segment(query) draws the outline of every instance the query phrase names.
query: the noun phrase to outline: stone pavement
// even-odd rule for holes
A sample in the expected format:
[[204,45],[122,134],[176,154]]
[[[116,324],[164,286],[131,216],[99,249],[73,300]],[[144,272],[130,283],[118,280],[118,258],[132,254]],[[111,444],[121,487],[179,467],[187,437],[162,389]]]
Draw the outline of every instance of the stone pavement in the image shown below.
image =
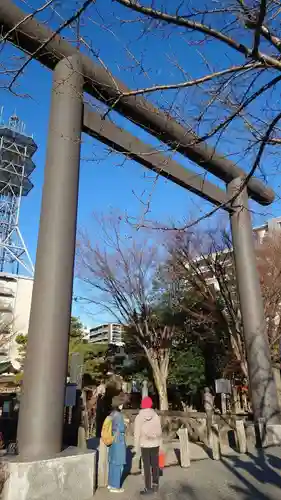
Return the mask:
[[[246,455],[237,455],[224,457],[218,462],[209,459],[192,461],[190,469],[182,469],[176,466],[165,468],[159,493],[151,498],[162,500],[230,500],[234,498],[238,500],[281,500],[281,447],[267,449],[264,454],[254,449]],[[125,500],[134,500],[140,498],[139,492],[143,485],[143,478],[139,475],[133,475],[128,477],[124,484],[125,494],[111,494],[105,489],[97,490],[93,500],[108,500],[115,497]]]

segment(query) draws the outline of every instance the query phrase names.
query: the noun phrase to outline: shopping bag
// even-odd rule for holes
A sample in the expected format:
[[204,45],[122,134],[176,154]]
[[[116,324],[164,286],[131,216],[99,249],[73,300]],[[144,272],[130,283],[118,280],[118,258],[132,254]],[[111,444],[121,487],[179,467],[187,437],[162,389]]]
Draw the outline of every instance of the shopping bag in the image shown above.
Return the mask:
[[159,467],[160,469],[164,469],[165,465],[165,455],[163,451],[160,451],[159,454]]

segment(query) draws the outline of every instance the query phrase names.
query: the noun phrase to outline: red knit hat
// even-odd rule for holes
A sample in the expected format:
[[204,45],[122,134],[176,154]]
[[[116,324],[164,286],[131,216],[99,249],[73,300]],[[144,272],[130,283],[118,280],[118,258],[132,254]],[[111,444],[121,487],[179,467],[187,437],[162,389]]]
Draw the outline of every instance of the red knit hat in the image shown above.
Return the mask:
[[141,404],[141,408],[144,409],[151,409],[153,405],[153,403],[152,399],[148,396],[149,397],[145,397],[142,401]]

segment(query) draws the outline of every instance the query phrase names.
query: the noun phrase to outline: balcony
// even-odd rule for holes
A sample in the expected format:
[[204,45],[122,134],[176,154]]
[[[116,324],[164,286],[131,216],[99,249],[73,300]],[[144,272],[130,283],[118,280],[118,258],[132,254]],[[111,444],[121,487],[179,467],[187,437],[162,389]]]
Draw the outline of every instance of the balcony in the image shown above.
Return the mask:
[[4,301],[0,299],[0,313],[13,313],[13,304],[10,302]]
[[15,293],[13,289],[12,291],[12,288],[4,286],[0,284],[0,299],[1,301],[1,297],[11,297],[11,298],[15,297]]

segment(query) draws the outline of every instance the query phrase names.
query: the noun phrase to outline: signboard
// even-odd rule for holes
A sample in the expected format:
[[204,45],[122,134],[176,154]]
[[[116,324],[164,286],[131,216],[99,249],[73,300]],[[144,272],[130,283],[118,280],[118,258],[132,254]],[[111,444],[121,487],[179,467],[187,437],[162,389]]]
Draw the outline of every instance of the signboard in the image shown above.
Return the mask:
[[11,401],[4,401],[3,406],[3,414],[8,414],[10,413],[11,405]]
[[84,359],[83,354],[79,353],[72,353],[70,359],[70,382],[71,384],[75,384],[77,385],[77,389],[82,389],[82,382],[84,367]]
[[65,396],[65,406],[68,407],[74,407],[76,403],[76,397],[77,385],[72,383],[66,385]]
[[1,387],[0,390],[0,394],[9,394],[18,393],[22,390],[21,389],[20,387]]
[[216,393],[219,394],[231,394],[231,385],[230,380],[226,379],[217,379],[215,382]]

